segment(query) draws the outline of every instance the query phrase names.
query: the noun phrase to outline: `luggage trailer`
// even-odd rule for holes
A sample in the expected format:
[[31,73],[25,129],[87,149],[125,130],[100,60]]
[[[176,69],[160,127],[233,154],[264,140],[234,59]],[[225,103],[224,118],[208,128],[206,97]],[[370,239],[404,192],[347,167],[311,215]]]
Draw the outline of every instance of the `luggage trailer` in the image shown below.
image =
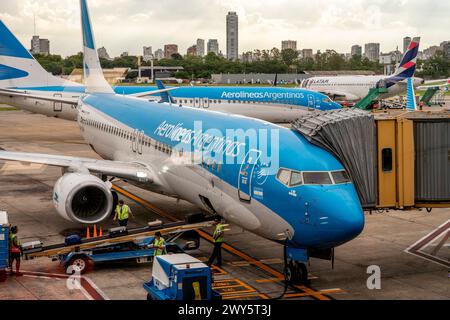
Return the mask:
[[208,221],[190,224],[185,222],[177,222],[165,224],[159,221],[149,223],[149,226],[132,229],[120,228],[112,229],[104,236],[91,239],[80,239],[80,243],[74,244],[69,244],[65,243],[47,246],[38,241],[31,242],[23,245],[23,255],[26,260],[30,260],[41,257],[48,257],[55,261],[59,260],[61,265],[66,268],[66,272],[70,274],[77,273],[84,274],[93,264],[103,262],[134,261],[141,263],[152,262],[154,250],[149,247],[153,240],[156,232],[160,232],[164,236],[168,237],[167,246],[166,250],[170,253],[182,253],[186,250],[196,250],[200,244],[196,241],[187,244],[185,248],[181,248],[178,244],[172,242],[184,233],[213,226],[213,221],[209,220]]

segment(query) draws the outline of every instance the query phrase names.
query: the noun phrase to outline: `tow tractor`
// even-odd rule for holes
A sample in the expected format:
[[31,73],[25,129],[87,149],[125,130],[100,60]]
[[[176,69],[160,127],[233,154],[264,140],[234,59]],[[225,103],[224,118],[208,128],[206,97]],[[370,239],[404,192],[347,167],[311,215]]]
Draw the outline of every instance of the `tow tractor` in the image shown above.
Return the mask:
[[144,284],[144,288],[147,292],[147,300],[182,300],[186,301],[199,300],[221,300],[221,295],[212,288],[212,274],[210,268],[199,260],[186,254],[175,254],[171,255],[166,255],[158,256],[153,260],[152,278],[150,282]]
[[187,242],[183,248],[174,241],[179,237],[185,233],[190,234],[197,234],[194,230],[211,227],[213,222],[209,220],[202,222],[190,224],[184,222],[180,222],[164,224],[160,221],[149,223],[147,227],[133,229],[119,228],[112,229],[104,236],[91,239],[81,239],[73,236],[65,239],[65,243],[44,247],[42,243],[38,242],[32,242],[23,245],[23,252],[25,259],[29,260],[41,257],[48,257],[55,261],[59,261],[69,274],[78,272],[82,274],[89,270],[92,265],[99,263],[125,261],[135,261],[138,263],[144,263],[151,262],[153,258],[154,249],[148,246],[153,242],[155,232],[160,232],[167,240],[167,244],[166,248],[168,253],[181,253],[187,250],[195,250],[199,245],[199,238],[192,237],[193,241]]

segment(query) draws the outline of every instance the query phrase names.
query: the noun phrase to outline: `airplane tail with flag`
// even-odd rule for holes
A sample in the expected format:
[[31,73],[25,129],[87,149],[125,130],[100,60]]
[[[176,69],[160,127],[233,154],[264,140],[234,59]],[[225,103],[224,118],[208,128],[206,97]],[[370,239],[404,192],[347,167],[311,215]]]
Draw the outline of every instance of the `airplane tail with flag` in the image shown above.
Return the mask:
[[104,93],[113,94],[114,92],[112,88],[104,77],[97,50],[96,50],[91,21],[87,4],[87,0],[80,0],[83,39],[84,51],[84,80],[87,93]]
[[406,80],[406,79],[414,77],[415,72],[417,67],[417,58],[419,51],[420,41],[420,37],[415,37],[410,43],[407,50],[403,56],[401,61],[393,76],[388,78],[387,81],[388,87],[402,81]]
[[80,85],[52,75],[45,70],[33,56],[20,42],[0,19],[0,88],[16,89],[31,90],[36,87],[51,86],[78,86]]

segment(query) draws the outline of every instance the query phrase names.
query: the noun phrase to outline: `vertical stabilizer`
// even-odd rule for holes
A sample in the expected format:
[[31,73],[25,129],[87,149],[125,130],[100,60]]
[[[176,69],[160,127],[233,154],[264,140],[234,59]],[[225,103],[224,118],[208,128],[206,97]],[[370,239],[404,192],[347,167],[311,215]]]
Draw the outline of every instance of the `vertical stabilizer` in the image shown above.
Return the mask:
[[115,93],[104,77],[97,51],[95,45],[91,22],[87,5],[87,0],[80,0],[81,8],[81,14],[83,38],[84,54],[84,75],[86,90],[89,93]]

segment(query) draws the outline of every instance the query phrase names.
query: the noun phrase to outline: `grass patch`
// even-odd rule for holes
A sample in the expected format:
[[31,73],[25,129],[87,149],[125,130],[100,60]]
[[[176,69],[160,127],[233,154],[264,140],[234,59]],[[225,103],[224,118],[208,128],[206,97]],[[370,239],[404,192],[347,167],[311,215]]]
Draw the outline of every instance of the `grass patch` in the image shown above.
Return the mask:
[[16,111],[19,110],[13,107],[6,107],[4,108],[0,107],[0,112],[5,111]]

